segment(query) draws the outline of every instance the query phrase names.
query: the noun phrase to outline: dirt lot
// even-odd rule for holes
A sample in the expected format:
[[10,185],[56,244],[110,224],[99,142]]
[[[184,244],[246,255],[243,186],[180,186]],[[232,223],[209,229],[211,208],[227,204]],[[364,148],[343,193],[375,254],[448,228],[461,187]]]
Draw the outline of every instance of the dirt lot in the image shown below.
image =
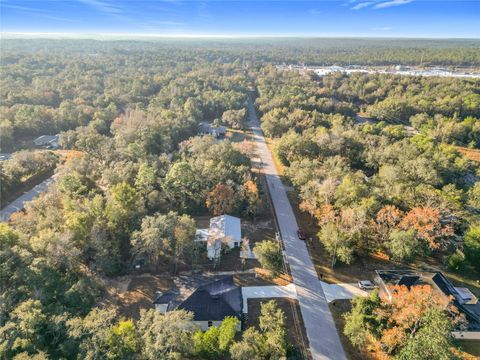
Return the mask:
[[157,275],[145,274],[140,275],[132,275],[108,280],[106,288],[107,294],[102,303],[106,305],[114,305],[118,307],[119,313],[128,318],[139,319],[140,309],[152,309],[157,291],[166,291],[172,288],[173,282],[169,274],[161,274]]
[[[248,299],[248,306],[249,312],[245,322],[245,327],[247,328],[255,325],[258,329],[258,320],[260,313],[261,303],[271,300],[275,300],[280,308],[284,311],[286,319],[287,338],[287,342],[297,350],[297,357],[292,356],[291,359],[310,359],[310,355],[308,351],[308,341],[300,311],[299,305],[297,300],[285,298],[279,298],[275,299]],[[306,350],[306,354],[302,356],[302,349],[304,349],[303,344],[305,344]]]
[[268,272],[262,269],[257,268],[255,274],[235,274],[234,277],[235,284],[239,286],[265,286],[274,285],[285,286],[291,283],[292,279],[290,275],[283,275],[283,274],[278,277],[272,278]]

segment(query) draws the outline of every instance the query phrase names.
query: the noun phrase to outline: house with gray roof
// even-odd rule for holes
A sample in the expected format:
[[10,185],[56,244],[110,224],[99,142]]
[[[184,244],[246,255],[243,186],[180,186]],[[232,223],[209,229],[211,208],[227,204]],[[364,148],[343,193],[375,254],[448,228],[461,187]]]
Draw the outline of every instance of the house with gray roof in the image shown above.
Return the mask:
[[173,291],[165,293],[159,292],[157,298],[154,302],[155,309],[163,313],[175,310],[185,310],[193,313],[193,321],[203,330],[208,330],[209,327],[214,326],[219,327],[224,319],[231,316],[240,320],[237,331],[241,331],[241,324],[243,313],[243,305],[242,288],[234,284],[233,276],[230,275],[204,284],[198,287],[182,302],[178,303],[179,294]]
[[43,135],[36,138],[33,142],[35,146],[40,147],[45,147],[51,149],[55,149],[59,147],[59,136],[58,134],[56,135]]
[[201,135],[209,135],[213,136],[217,138],[225,136],[225,135],[227,131],[226,127],[222,126],[214,126],[213,124],[209,123],[203,123],[203,122],[198,125],[198,134]]

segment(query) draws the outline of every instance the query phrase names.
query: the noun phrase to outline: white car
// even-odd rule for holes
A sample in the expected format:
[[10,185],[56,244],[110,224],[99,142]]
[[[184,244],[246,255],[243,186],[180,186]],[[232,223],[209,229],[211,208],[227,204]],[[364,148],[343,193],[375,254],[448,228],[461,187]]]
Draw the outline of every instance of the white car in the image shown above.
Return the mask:
[[363,281],[359,281],[358,284],[359,288],[363,290],[371,290],[377,288],[377,285],[371,281],[369,280],[361,280]]

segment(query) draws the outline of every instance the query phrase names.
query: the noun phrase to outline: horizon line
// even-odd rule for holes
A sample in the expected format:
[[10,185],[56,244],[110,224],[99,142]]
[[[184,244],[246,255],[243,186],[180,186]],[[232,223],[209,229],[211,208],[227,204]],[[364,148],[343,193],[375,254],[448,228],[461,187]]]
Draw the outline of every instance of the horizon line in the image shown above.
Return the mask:
[[8,32],[0,32],[0,38],[7,36],[28,38],[29,36],[34,37],[57,37],[84,39],[89,39],[93,37],[101,37],[112,38],[117,37],[148,38],[159,38],[166,39],[170,38],[177,39],[222,39],[269,38],[322,38],[379,39],[423,39],[446,40],[450,39],[465,40],[480,40],[480,37],[459,37],[453,36],[449,37],[437,36],[428,36],[396,35],[382,36],[360,35],[339,35],[303,34],[171,34],[127,33],[107,33],[85,32]]

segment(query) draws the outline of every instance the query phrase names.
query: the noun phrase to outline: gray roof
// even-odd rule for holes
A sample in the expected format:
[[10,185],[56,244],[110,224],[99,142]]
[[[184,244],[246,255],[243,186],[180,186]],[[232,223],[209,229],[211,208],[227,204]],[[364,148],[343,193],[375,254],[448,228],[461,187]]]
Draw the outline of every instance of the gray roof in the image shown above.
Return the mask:
[[40,145],[49,144],[49,143],[58,141],[59,137],[58,135],[42,135],[35,139],[34,142],[36,145]]
[[225,317],[234,316],[241,319],[243,302],[241,287],[235,286],[232,276],[228,276],[219,280],[209,283],[198,288],[182,303],[176,308],[193,312],[195,321],[222,321]]
[[208,123],[200,123],[198,126],[198,130],[200,133],[207,134],[224,135],[226,132],[226,128],[223,126],[213,126],[212,124]]
[[177,298],[178,294],[177,293],[172,291],[169,291],[165,293],[160,293],[157,297],[154,302],[154,304],[168,304]]

